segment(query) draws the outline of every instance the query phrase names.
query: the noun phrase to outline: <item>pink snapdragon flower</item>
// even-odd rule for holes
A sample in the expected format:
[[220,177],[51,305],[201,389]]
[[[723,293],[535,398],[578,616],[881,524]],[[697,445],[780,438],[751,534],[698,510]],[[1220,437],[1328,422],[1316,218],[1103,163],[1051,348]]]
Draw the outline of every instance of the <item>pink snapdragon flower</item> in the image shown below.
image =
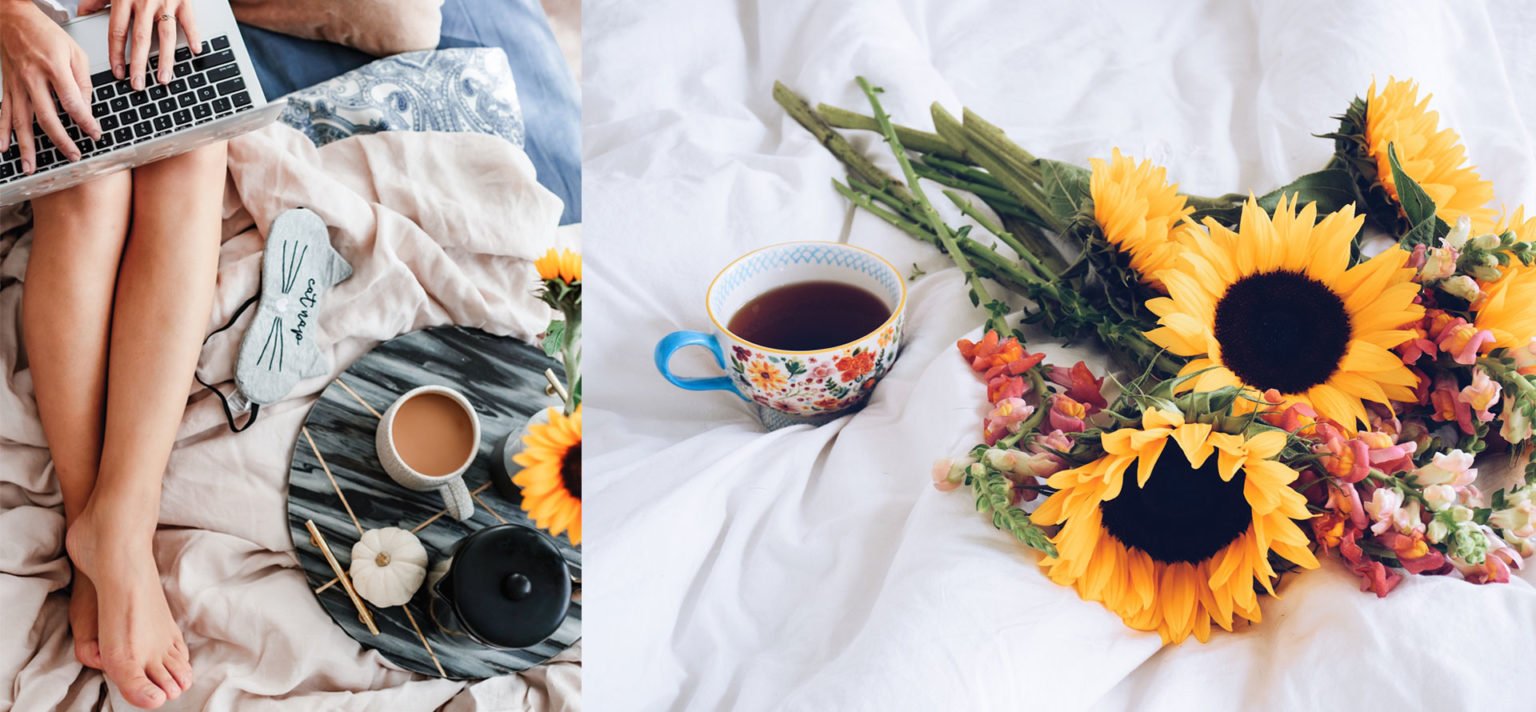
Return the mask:
[[1357,529],[1351,529],[1342,535],[1338,545],[1340,553],[1348,563],[1352,572],[1362,580],[1361,591],[1370,591],[1383,598],[1394,589],[1402,580],[1403,576],[1394,570],[1388,569],[1380,562],[1367,558],[1357,542],[1363,531]]
[[1482,527],[1482,532],[1488,542],[1487,552],[1480,564],[1473,564],[1451,560],[1466,581],[1476,584],[1509,583],[1512,569],[1520,569],[1523,565],[1522,555],[1516,548],[1500,538],[1489,527]]
[[1435,247],[1427,250],[1424,254],[1424,259],[1418,273],[1419,281],[1424,284],[1448,278],[1455,274],[1459,252],[1456,248],[1448,247]]
[[1471,383],[1460,391],[1459,400],[1469,406],[1472,414],[1481,422],[1490,422],[1496,416],[1491,411],[1492,407],[1498,403],[1501,395],[1501,385],[1496,381],[1490,378],[1486,370],[1482,368],[1475,368]]
[[987,445],[992,445],[1004,437],[1018,432],[1024,423],[1035,411],[1035,407],[1018,397],[1010,397],[999,401],[984,422],[984,438]]
[[1309,404],[1298,402],[1282,408],[1278,407],[1284,403],[1284,397],[1277,389],[1269,389],[1263,393],[1264,400],[1274,406],[1261,412],[1260,417],[1269,424],[1295,434],[1309,436],[1313,434],[1311,429],[1317,424],[1318,418],[1317,412]]
[[1345,439],[1334,433],[1330,433],[1328,440],[1318,449],[1325,454],[1319,460],[1325,470],[1331,475],[1349,484],[1358,483],[1370,473],[1370,457],[1368,445],[1358,438]]
[[1414,441],[1399,442],[1395,439],[1396,435],[1377,430],[1361,432],[1355,437],[1368,448],[1370,465],[1388,474],[1394,474],[1413,469],[1412,455],[1417,451],[1417,445]]
[[1433,455],[1431,462],[1415,470],[1414,474],[1420,485],[1448,484],[1458,489],[1468,486],[1476,479],[1477,470],[1474,466],[1474,455],[1458,450],[1453,450],[1447,453],[1437,453]]
[[1471,434],[1476,431],[1473,422],[1473,412],[1471,407],[1464,399],[1453,375],[1443,373],[1436,378],[1434,388],[1429,397],[1433,408],[1432,418],[1438,422],[1456,422],[1463,432]]
[[1087,409],[1083,404],[1065,394],[1057,394],[1052,399],[1048,418],[1052,428],[1068,433],[1083,432],[1086,427],[1084,420],[1087,416]]
[[1380,542],[1394,552],[1403,568],[1411,574],[1439,574],[1448,572],[1451,568],[1451,564],[1442,552],[1430,545],[1422,532],[1406,534],[1395,531],[1387,531],[1377,537]]
[[1523,375],[1536,375],[1536,336],[1531,341],[1521,347],[1510,350],[1510,355],[1515,361],[1517,371]]
[[1536,537],[1536,495],[1531,488],[1523,488],[1513,492],[1505,501],[1505,508],[1492,513],[1488,520],[1491,525],[1512,533],[1517,537],[1524,538]]
[[947,492],[955,490],[963,484],[967,469],[976,462],[973,458],[967,458],[953,459],[947,458],[936,460],[932,466],[931,474],[935,488],[942,492]]
[[1108,402],[1102,392],[1104,377],[1095,379],[1092,372],[1084,361],[1080,361],[1070,368],[1054,366],[1049,369],[1048,376],[1051,381],[1065,387],[1067,395],[1078,402],[1083,404],[1090,415],[1108,406]]
[[1460,317],[1455,317],[1441,332],[1437,340],[1437,345],[1441,351],[1450,355],[1455,362],[1464,365],[1472,365],[1476,363],[1477,356],[1484,347],[1494,342],[1495,338],[1490,330],[1480,329]]

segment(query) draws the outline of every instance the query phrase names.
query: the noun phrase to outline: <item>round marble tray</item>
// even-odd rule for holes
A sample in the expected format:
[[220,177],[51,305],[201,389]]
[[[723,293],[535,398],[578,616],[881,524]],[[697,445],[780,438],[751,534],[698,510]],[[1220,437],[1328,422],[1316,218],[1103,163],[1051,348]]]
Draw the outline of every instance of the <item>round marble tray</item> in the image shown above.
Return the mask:
[[[383,344],[357,361],[325,390],[309,414],[294,448],[289,480],[288,515],[296,552],[321,606],[351,637],[403,668],[426,675],[454,679],[480,679],[523,670],[543,662],[574,644],[581,636],[581,604],[573,601],[568,618],[551,638],[525,651],[489,649],[464,636],[449,636],[438,629],[427,607],[430,593],[425,585],[405,607],[370,608],[380,635],[371,635],[304,525],[313,519],[342,567],[349,566],[351,548],[361,535],[351,514],[364,529],[394,526],[415,531],[429,553],[429,566],[443,559],[458,540],[477,529],[510,521],[532,526],[516,502],[504,499],[488,481],[495,446],[539,410],[558,403],[545,393],[544,369],[553,368],[563,379],[563,367],[531,345],[465,328],[443,327],[410,333]],[[378,417],[400,394],[426,383],[452,386],[466,395],[481,419],[482,441],[477,459],[465,475],[466,483],[475,496],[476,515],[464,523],[442,514],[443,504],[438,494],[417,492],[398,486],[383,473],[375,453],[374,435]],[[563,535],[554,539],[576,575],[580,576],[581,552]]]

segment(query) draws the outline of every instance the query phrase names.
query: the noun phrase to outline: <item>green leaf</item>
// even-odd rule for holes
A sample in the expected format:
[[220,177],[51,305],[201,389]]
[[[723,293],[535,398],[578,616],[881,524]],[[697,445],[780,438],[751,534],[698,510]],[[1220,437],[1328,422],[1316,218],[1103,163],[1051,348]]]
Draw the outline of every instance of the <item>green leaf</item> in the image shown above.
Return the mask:
[[1403,171],[1395,151],[1395,145],[1389,144],[1388,152],[1399,203],[1410,227],[1409,231],[1401,238],[1400,243],[1405,247],[1411,247],[1418,244],[1432,244],[1435,239],[1448,233],[1450,227],[1436,216],[1436,205],[1421,186]]
[[556,357],[561,353],[566,325],[565,320],[553,320],[547,329],[541,346],[546,355],[552,358]]
[[1257,202],[1268,212],[1273,213],[1282,196],[1297,195],[1301,204],[1316,202],[1319,215],[1335,212],[1350,203],[1358,203],[1359,197],[1354,179],[1348,171],[1340,169],[1326,169],[1318,172],[1306,174],[1287,184],[1258,198]]
[[1041,170],[1041,187],[1044,188],[1047,205],[1055,215],[1065,218],[1075,215],[1089,202],[1091,195],[1090,188],[1091,170],[1068,163],[1040,159],[1037,163]]

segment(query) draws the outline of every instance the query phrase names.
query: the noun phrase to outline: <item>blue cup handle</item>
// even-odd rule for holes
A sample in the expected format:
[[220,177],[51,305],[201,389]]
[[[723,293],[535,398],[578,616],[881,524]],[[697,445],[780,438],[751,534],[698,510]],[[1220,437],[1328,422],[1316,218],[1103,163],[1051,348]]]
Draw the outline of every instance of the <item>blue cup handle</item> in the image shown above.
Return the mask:
[[725,356],[715,335],[703,332],[683,330],[671,333],[664,337],[657,345],[654,358],[657,369],[668,382],[682,389],[695,391],[724,390],[734,393],[747,401],[747,397],[739,392],[731,378],[725,376],[704,378],[694,377],[680,377],[671,372],[669,364],[674,353],[687,346],[700,346],[708,348],[712,353],[717,364],[722,370],[726,368]]

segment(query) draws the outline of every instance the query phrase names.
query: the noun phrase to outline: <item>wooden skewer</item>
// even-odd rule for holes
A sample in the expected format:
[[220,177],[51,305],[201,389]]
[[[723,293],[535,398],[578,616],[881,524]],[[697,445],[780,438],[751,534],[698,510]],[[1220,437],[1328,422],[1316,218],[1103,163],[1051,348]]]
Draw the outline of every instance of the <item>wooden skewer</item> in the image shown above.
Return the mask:
[[546,368],[544,374],[552,390],[553,394],[558,396],[563,401],[569,401],[570,397],[568,392],[555,375],[552,369]]
[[442,677],[447,677],[447,673],[444,670],[430,643],[427,639],[410,610],[409,605],[403,606],[402,607],[412,627],[431,658],[437,670]]
[[[412,533],[418,533],[423,529],[440,518],[446,515],[446,509],[442,509],[435,514],[412,529]],[[339,578],[334,578],[314,590],[316,594],[322,593],[339,582]],[[479,495],[490,487],[491,483],[487,482],[471,491],[471,495],[479,501]],[[493,516],[504,523],[504,519],[486,506],[486,510],[491,512]],[[485,506],[483,500],[480,505]]]
[[374,622],[371,612],[356,592],[349,578],[334,556],[320,531],[312,520],[306,520],[306,527],[310,532],[312,542],[321,552],[335,573],[359,614],[359,618],[373,635],[378,635],[379,631]]

